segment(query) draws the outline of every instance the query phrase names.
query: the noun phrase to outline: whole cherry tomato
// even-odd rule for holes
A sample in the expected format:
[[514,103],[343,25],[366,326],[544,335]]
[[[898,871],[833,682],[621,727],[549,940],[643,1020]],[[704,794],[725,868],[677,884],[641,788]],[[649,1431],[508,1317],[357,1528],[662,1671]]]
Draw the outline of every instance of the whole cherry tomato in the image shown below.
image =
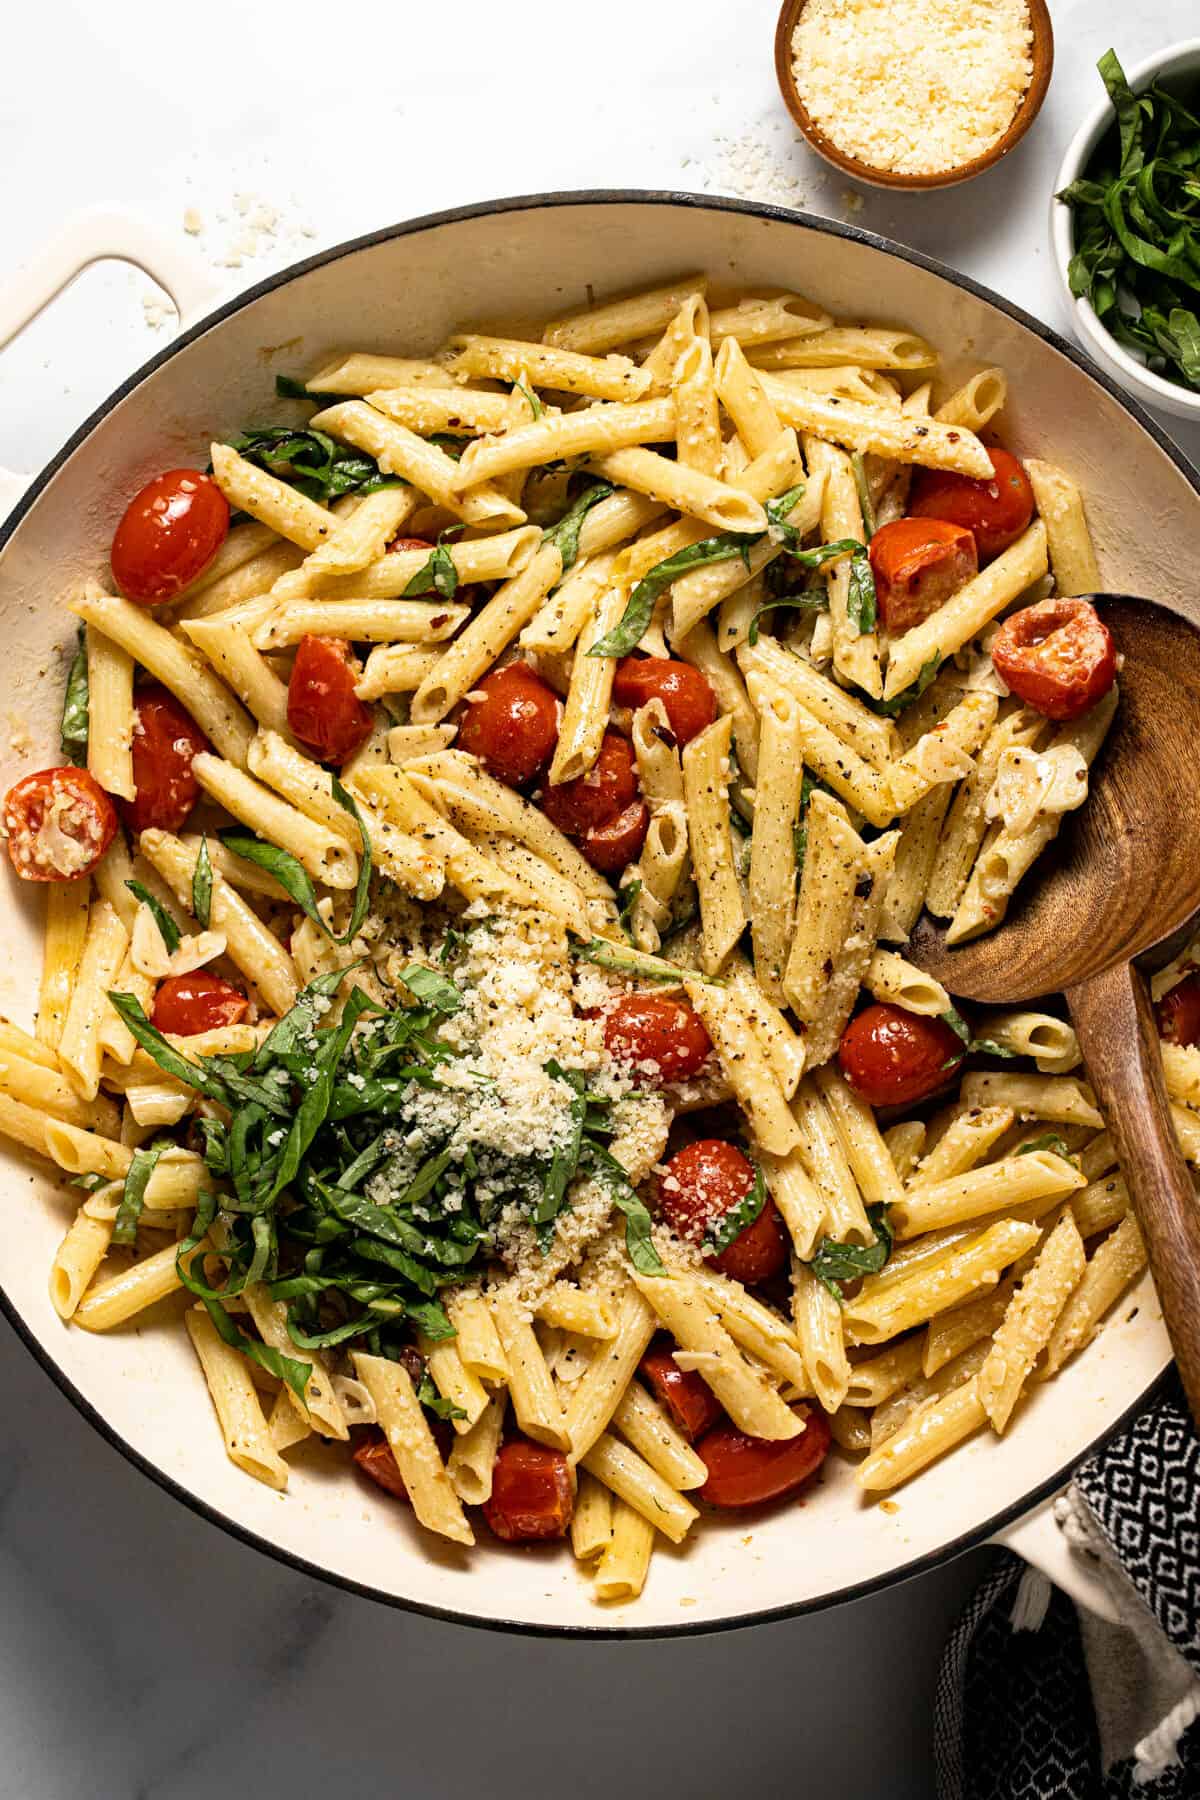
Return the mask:
[[188,1036],[241,1023],[247,1015],[249,1004],[247,997],[232,984],[201,968],[185,975],[167,977],[158,986],[153,1006],[152,1022],[158,1031],[178,1036]]
[[510,1437],[503,1443],[493,1466],[492,1495],[483,1507],[484,1516],[495,1535],[507,1541],[526,1542],[560,1538],[565,1534],[573,1513],[574,1495],[571,1471],[564,1452],[518,1437]]
[[612,1058],[641,1072],[653,1071],[651,1078],[662,1081],[685,1080],[699,1071],[711,1049],[711,1039],[700,1017],[687,1002],[662,995],[633,993],[622,998],[604,1017],[605,1046]]
[[978,561],[975,540],[969,529],[940,519],[902,518],[882,526],[873,536],[868,550],[882,622],[893,635],[902,634],[932,614],[978,571]]
[[553,690],[524,662],[516,661],[496,670],[477,683],[467,700],[458,728],[457,747],[479,757],[493,777],[517,787],[534,779],[548,764],[558,738],[559,702]]
[[685,745],[716,718],[716,698],[708,679],[701,671],[682,661],[630,655],[616,665],[612,696],[618,705],[637,708],[656,698],[662,701],[671,731],[679,746]]
[[[657,1191],[660,1211],[680,1237],[701,1245],[706,1233],[749,1193],[755,1181],[755,1168],[736,1146],[719,1139],[702,1139],[686,1146],[668,1160]],[[787,1246],[776,1206],[768,1194],[756,1219],[742,1230],[722,1252],[711,1259],[714,1269],[749,1286],[765,1281],[782,1269],[787,1257]]]
[[228,504],[213,478],[195,469],[177,469],[162,473],[143,487],[130,502],[114,534],[110,555],[113,577],[120,592],[129,600],[152,606],[170,600],[202,572],[226,538],[230,516]]
[[650,823],[649,808],[639,798],[614,818],[603,824],[590,827],[580,839],[580,847],[585,858],[599,871],[606,874],[617,874],[638,856],[644,843]]
[[540,797],[541,809],[552,824],[569,836],[580,837],[590,829],[608,823],[629,807],[637,797],[637,785],[632,748],[627,740],[614,731],[607,730],[595,763],[585,775],[559,785],[544,787]]
[[1200,974],[1194,973],[1187,976],[1168,991],[1157,1003],[1155,1009],[1159,1032],[1165,1042],[1186,1046],[1200,1044]]
[[324,762],[340,766],[359,750],[373,729],[373,709],[358,698],[354,689],[360,673],[345,640],[309,635],[300,639],[288,687],[287,718],[292,734]]
[[916,1103],[939,1091],[957,1072],[965,1053],[963,1042],[942,1019],[912,1013],[889,1003],[873,1003],[852,1019],[843,1033],[838,1055],[842,1071],[857,1093],[875,1107]]
[[154,683],[136,690],[132,750],[133,777],[136,791],[133,799],[120,801],[120,811],[129,829],[137,834],[151,827],[174,833],[182,827],[199,795],[199,784],[192,770],[193,758],[211,747],[198,725],[168,690]]
[[793,1493],[814,1474],[826,1457],[832,1438],[826,1415],[815,1408],[801,1408],[806,1427],[799,1436],[784,1440],[770,1440],[752,1437],[729,1423],[718,1424],[695,1446],[708,1471],[708,1479],[698,1491],[701,1498],[715,1507],[732,1508],[752,1506]]
[[1116,650],[1112,637],[1093,605],[1080,598],[1063,596],[1047,599],[1017,611],[1005,620],[992,644],[992,662],[998,674],[1015,695],[1045,717],[1059,722],[1075,719],[1095,705],[1112,687],[1116,674]]
[[384,1490],[398,1499],[408,1501],[409,1495],[393,1453],[381,1429],[373,1428],[370,1434],[353,1450],[353,1460],[358,1467]]
[[975,479],[948,471],[921,469],[914,478],[909,503],[910,515],[937,519],[962,526],[973,532],[980,560],[991,559],[1015,541],[1029,525],[1034,509],[1034,493],[1021,463],[1007,450],[992,447],[987,450],[994,472],[991,480]]
[[86,769],[65,766],[28,774],[10,789],[4,801],[3,820],[9,856],[16,873],[24,880],[43,882],[75,880],[88,874],[102,858],[117,830],[117,815],[111,800]]
[[681,1432],[693,1441],[711,1428],[721,1416],[721,1405],[698,1372],[679,1369],[672,1352],[672,1340],[663,1337],[655,1339],[639,1365],[639,1371]]

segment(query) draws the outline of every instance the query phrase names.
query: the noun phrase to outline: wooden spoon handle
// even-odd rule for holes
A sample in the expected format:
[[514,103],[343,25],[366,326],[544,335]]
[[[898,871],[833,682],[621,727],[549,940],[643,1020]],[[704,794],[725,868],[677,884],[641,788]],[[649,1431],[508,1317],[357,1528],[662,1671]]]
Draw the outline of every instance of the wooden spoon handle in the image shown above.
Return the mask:
[[1153,1276],[1193,1419],[1200,1424],[1200,1208],[1173,1130],[1163,1077],[1158,1037],[1144,978],[1132,965],[1124,962],[1089,978],[1066,993],[1084,1060],[1109,1125],[1145,1243]]

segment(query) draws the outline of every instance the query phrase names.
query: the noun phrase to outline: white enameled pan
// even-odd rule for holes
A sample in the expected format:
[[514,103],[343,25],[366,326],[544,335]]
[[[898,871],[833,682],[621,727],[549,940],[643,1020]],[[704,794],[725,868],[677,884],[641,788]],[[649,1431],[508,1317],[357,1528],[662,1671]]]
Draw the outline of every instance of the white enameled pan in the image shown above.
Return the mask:
[[[310,258],[202,318],[204,283],[179,253],[119,216],[90,217],[16,280],[0,306],[0,343],[88,261],[115,254],[140,264],[175,295],[186,323],[178,338],[115,392],[25,491],[0,533],[0,627],[4,649],[3,712],[31,734],[32,760],[0,746],[0,784],[56,760],[63,648],[72,633],[54,598],[69,579],[102,573],[113,528],[128,495],[162,467],[205,463],[210,439],[272,415],[274,370],[301,371],[334,347],[428,352],[461,323],[552,314],[600,296],[700,268],[746,289],[766,283],[807,293],[840,316],[902,323],[930,338],[948,358],[948,376],[994,362],[1008,373],[1011,397],[1002,433],[1016,451],[1062,462],[1085,492],[1106,588],[1168,597],[1200,620],[1194,549],[1200,538],[1200,493],[1196,478],[1150,418],[1058,336],[976,284],[864,231],[761,206],[682,194],[602,192],[508,199],[400,224]],[[10,1153],[1,1160],[6,1228],[0,1235],[0,1297],[9,1320],[64,1393],[135,1464],[199,1513],[305,1571],[390,1603],[482,1625],[569,1633],[705,1631],[816,1608],[868,1592],[997,1535],[1078,1588],[1045,1509],[1074,1464],[1143,1402],[1168,1363],[1168,1346],[1148,1281],[1124,1304],[1096,1344],[1030,1400],[1003,1441],[984,1435],[901,1490],[887,1509],[860,1501],[847,1467],[836,1460],[804,1503],[756,1517],[707,1521],[683,1551],[659,1550],[642,1600],[614,1612],[598,1609],[565,1550],[513,1552],[484,1540],[470,1557],[419,1532],[407,1510],[361,1483],[334,1449],[297,1454],[286,1497],[253,1483],[228,1463],[175,1305],[105,1338],[64,1327],[48,1302],[47,1271],[73,1205],[29,1163]],[[0,1013],[29,1022],[40,960],[41,894],[22,888],[1,871],[5,927],[0,943]]]

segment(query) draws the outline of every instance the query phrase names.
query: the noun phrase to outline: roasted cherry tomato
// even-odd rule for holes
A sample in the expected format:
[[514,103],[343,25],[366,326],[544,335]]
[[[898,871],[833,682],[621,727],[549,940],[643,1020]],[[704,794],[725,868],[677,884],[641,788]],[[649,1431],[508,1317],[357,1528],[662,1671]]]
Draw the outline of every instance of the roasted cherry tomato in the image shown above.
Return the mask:
[[360,1469],[388,1493],[402,1500],[409,1500],[408,1492],[392,1451],[382,1431],[372,1427],[370,1435],[357,1445],[353,1452],[353,1460]]
[[1112,637],[1094,607],[1084,599],[1064,596],[1047,599],[1019,610],[1004,621],[992,645],[993,667],[1015,695],[1045,717],[1057,721],[1071,721],[1094,706],[1112,687],[1116,673],[1116,651]]
[[1022,464],[1007,450],[991,447],[987,451],[995,472],[990,480],[976,479],[946,471],[921,469],[914,478],[909,503],[909,514],[925,518],[934,518],[965,527],[974,534],[980,560],[991,559],[1015,541],[1028,526],[1034,511],[1034,494]]
[[507,1541],[524,1542],[562,1538],[572,1517],[574,1498],[572,1476],[566,1456],[561,1451],[518,1437],[510,1437],[503,1443],[493,1467],[491,1498],[483,1504],[484,1516],[495,1535]]
[[478,756],[493,776],[515,787],[535,779],[548,764],[558,737],[559,701],[551,688],[524,662],[515,661],[483,678],[468,696],[458,729],[457,748]]
[[798,1437],[785,1440],[768,1440],[750,1436],[729,1423],[718,1424],[695,1447],[707,1469],[709,1477],[698,1493],[708,1504],[726,1509],[752,1506],[793,1493],[816,1472],[830,1449],[831,1431],[825,1415],[815,1408],[800,1408],[806,1427]]
[[614,678],[613,698],[618,705],[637,708],[657,697],[662,702],[671,731],[678,745],[683,746],[715,719],[717,710],[715,694],[706,676],[699,670],[681,661],[631,655],[618,662]]
[[431,541],[423,538],[403,536],[396,536],[389,541],[386,547],[387,553],[421,550],[430,550],[434,547]]
[[627,809],[637,799],[637,785],[632,748],[627,740],[609,729],[605,733],[597,760],[587,774],[556,786],[545,786],[540,797],[541,809],[552,823],[569,836],[580,837],[591,828],[605,824]]
[[639,1372],[679,1429],[692,1441],[701,1436],[713,1426],[721,1416],[721,1407],[714,1394],[697,1372],[680,1369],[674,1359],[671,1339],[663,1337],[655,1339],[639,1365]]
[[[668,1160],[658,1190],[659,1207],[673,1229],[686,1240],[702,1245],[708,1227],[713,1227],[750,1192],[756,1176],[753,1166],[736,1146],[719,1139],[702,1139],[686,1146]],[[777,1208],[768,1194],[757,1217],[712,1261],[714,1269],[749,1286],[762,1282],[779,1272],[787,1259],[787,1248]]]
[[47,882],[73,880],[87,875],[100,861],[117,830],[117,815],[111,799],[85,769],[66,766],[29,774],[12,787],[4,800],[3,819],[9,856],[16,873],[24,880]]
[[585,858],[599,871],[606,874],[617,874],[639,855],[646,837],[650,821],[649,808],[639,798],[614,818],[603,824],[589,828],[580,839],[580,847]]
[[963,1042],[942,1019],[912,1013],[889,1003],[871,1003],[851,1021],[842,1034],[838,1060],[847,1079],[857,1093],[875,1107],[916,1103],[939,1091],[957,1072],[965,1053]]
[[167,977],[157,987],[151,1020],[158,1031],[179,1036],[188,1036],[241,1023],[247,1015],[249,1004],[247,997],[232,984],[202,968],[185,975]]
[[302,637],[296,653],[288,689],[287,718],[292,734],[324,762],[340,766],[358,751],[372,731],[374,712],[354,693],[359,671],[345,640],[309,635]]
[[711,1039],[698,1014],[684,1001],[662,995],[634,993],[624,997],[605,1015],[604,1034],[606,1048],[612,1058],[660,1081],[685,1080],[699,1071],[711,1049]]
[[1187,976],[1168,991],[1157,1003],[1155,1009],[1159,1032],[1165,1042],[1189,1047],[1200,1043],[1200,974],[1194,973]]
[[902,518],[880,527],[870,541],[869,554],[882,621],[893,635],[902,634],[928,617],[978,571],[978,560],[974,536],[965,527],[940,519]]
[[192,718],[168,690],[154,683],[136,690],[132,751],[133,774],[136,793],[132,800],[122,801],[119,808],[128,827],[136,834],[151,827],[174,833],[182,827],[199,795],[199,784],[191,768],[195,756],[210,749],[210,743]]
[[228,504],[213,478],[195,469],[177,469],[158,475],[135,495],[123,515],[112,541],[110,560],[114,581],[125,598],[150,606],[170,600],[202,572],[226,538],[230,516]]

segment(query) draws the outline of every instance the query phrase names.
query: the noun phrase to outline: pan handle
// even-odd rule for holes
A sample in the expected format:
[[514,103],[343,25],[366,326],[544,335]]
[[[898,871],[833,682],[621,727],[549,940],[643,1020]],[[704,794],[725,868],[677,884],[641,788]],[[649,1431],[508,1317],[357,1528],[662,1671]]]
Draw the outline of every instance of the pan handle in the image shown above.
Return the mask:
[[[133,214],[110,208],[84,210],[69,220],[55,236],[7,277],[0,295],[0,349],[13,339],[83,270],[99,260],[117,259],[137,266],[169,294],[179,315],[181,330],[194,322],[210,307],[218,292],[218,283],[195,252]],[[11,510],[30,478],[0,468],[0,519]]]
[[66,222],[59,232],[6,278],[4,292],[0,296],[0,349],[19,333],[76,276],[96,261],[114,259],[134,264],[168,292],[185,327],[205,311],[217,294],[217,282],[193,250],[167,236],[138,216],[117,209],[99,208],[80,212]]
[[1120,1619],[1108,1587],[1094,1567],[1090,1557],[1073,1547],[1055,1519],[1054,1508],[1060,1494],[1054,1494],[995,1534],[988,1543],[1011,1550],[1066,1593],[1076,1604],[1110,1623],[1119,1623]]

